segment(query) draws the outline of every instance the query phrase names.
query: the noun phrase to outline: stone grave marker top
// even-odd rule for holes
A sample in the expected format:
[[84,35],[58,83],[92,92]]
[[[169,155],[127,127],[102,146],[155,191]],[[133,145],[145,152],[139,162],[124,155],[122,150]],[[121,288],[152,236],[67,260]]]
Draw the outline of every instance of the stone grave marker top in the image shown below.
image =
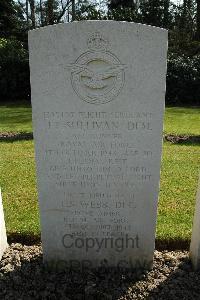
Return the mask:
[[67,267],[75,260],[77,264],[85,262],[92,267],[105,263],[109,266],[121,266],[133,267],[139,263],[148,268],[152,261],[154,247],[157,205],[159,185],[165,87],[167,42],[167,31],[159,28],[132,23],[109,21],[84,21],[45,27],[29,32],[30,65],[31,73],[32,104],[38,187],[39,194],[44,260],[58,263],[65,261]]

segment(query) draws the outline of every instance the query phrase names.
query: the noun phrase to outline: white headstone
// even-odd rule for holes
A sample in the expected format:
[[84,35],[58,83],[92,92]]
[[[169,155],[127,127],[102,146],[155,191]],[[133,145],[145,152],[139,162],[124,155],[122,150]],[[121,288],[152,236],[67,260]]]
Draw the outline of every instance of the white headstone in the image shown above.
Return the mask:
[[84,21],[45,27],[29,32],[29,41],[32,96],[33,120],[42,233],[44,261],[63,262],[68,266],[75,265],[96,267],[102,263],[106,265],[132,268],[142,266],[150,269],[154,248],[156,219],[159,185],[165,89],[167,40],[167,31],[159,28],[133,23],[106,21]]
[[7,240],[5,224],[4,217],[3,208],[1,192],[1,188],[0,191],[0,261],[1,259],[3,254],[7,247]]
[[194,269],[199,271],[200,267],[200,179],[199,177],[198,192],[197,190],[196,204],[194,217],[193,222],[192,237],[190,247],[190,255]]

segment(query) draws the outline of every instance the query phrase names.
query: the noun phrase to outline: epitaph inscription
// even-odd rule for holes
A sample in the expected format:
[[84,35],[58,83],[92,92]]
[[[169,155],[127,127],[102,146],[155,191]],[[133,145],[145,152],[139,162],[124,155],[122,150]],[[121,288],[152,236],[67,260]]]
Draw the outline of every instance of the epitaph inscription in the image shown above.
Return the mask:
[[[158,196],[162,137],[162,126],[166,63],[166,31],[142,25],[117,22],[94,21],[52,26],[31,32],[29,37],[33,116],[38,186],[40,205],[44,260],[68,267],[95,267],[100,265],[131,268],[138,267],[151,268],[154,246],[157,203]],[[48,57],[45,57],[44,47],[49,44],[51,39]],[[165,56],[159,57],[161,51]],[[128,34],[123,30],[127,28]]]

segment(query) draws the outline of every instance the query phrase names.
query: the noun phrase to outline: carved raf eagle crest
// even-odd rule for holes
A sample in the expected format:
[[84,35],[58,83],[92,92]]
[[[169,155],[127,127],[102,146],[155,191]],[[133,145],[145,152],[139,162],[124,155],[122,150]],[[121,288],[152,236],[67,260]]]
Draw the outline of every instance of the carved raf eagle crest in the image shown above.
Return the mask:
[[83,100],[89,103],[94,104],[103,104],[112,101],[120,92],[124,84],[125,74],[125,67],[114,54],[107,50],[108,42],[104,39],[100,33],[96,32],[89,38],[87,43],[89,50],[81,55],[74,63],[69,66],[71,71],[71,80],[72,86],[77,95]]

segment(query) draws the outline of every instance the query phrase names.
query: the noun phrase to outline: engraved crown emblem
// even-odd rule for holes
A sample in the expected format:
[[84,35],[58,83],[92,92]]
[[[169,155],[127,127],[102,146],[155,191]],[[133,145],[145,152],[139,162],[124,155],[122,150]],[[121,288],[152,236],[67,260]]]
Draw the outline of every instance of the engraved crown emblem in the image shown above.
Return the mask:
[[108,41],[105,39],[103,37],[100,32],[96,32],[88,39],[87,44],[89,49],[97,51],[100,50],[106,50],[106,49],[108,46]]

